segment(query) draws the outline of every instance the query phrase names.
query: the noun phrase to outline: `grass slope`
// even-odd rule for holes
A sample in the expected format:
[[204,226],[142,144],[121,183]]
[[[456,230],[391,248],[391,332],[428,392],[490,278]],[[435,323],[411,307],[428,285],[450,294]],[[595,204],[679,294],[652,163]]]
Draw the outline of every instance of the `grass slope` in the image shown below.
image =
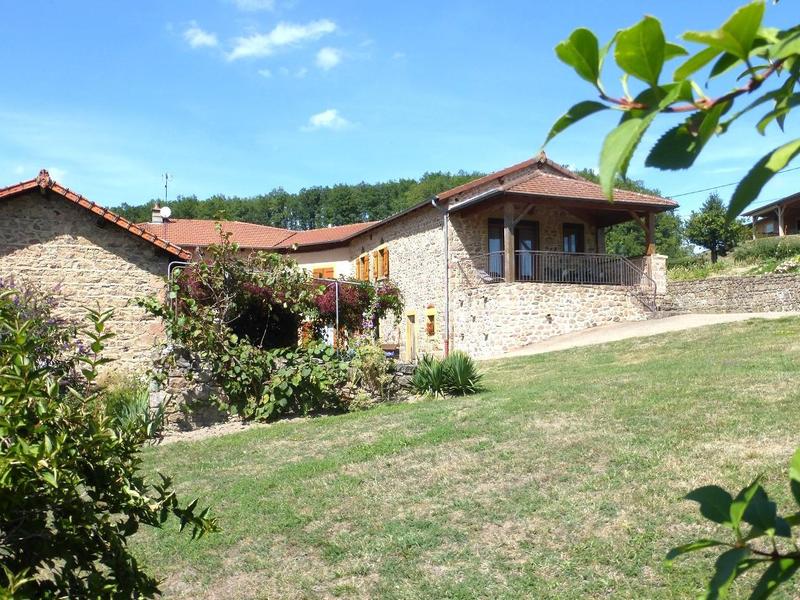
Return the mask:
[[[168,598],[573,598],[581,597],[682,598],[699,594],[712,561],[702,552],[665,569],[661,560],[670,547],[715,532],[681,496],[694,487],[711,482],[740,487],[761,472],[783,507],[789,507],[785,465],[800,440],[799,379],[800,319],[750,321],[545,355],[486,363],[486,393],[468,398],[385,407],[362,413],[283,423],[230,436],[156,448],[148,452],[148,465],[175,475],[179,491],[212,504],[224,530],[194,543],[172,533],[142,531],[133,544],[143,563],[164,578]],[[795,597],[800,591],[797,585],[778,597]]]

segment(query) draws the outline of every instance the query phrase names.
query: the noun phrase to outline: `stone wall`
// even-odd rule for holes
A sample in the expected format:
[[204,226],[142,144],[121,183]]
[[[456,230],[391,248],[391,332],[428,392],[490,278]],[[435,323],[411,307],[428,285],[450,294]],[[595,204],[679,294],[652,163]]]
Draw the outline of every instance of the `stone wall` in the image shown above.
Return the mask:
[[453,348],[466,351],[476,358],[489,358],[558,335],[615,322],[647,319],[650,312],[624,288],[598,285],[575,285],[518,282],[486,284],[460,291],[453,302]]
[[670,281],[668,292],[659,302],[659,310],[682,312],[730,312],[795,311],[800,310],[800,274],[768,274],[767,275],[744,277],[722,277],[691,281]]
[[135,298],[164,292],[167,268],[170,258],[149,243],[133,235],[54,194],[44,197],[36,192],[0,202],[0,277],[11,277],[29,282],[44,289],[55,289],[64,299],[60,312],[65,316],[79,318],[85,314],[85,307],[115,308],[115,314],[109,325],[115,336],[108,343],[107,357],[118,359],[111,365],[115,372],[144,370],[149,366],[151,349],[155,340],[162,332],[162,324],[132,303]]
[[[389,278],[398,285],[403,295],[405,304],[404,314],[399,325],[386,319],[380,326],[380,335],[383,343],[399,344],[401,358],[408,360],[414,359],[405,353],[407,333],[412,331],[416,338],[417,354],[431,353],[438,354],[443,351],[444,277],[444,243],[441,212],[431,206],[418,209],[377,229],[357,237],[350,243],[351,256],[353,260],[367,251],[371,255],[374,250],[385,245],[389,251]],[[428,335],[425,322],[429,310],[435,314],[434,335]],[[413,325],[409,324],[413,317]]]

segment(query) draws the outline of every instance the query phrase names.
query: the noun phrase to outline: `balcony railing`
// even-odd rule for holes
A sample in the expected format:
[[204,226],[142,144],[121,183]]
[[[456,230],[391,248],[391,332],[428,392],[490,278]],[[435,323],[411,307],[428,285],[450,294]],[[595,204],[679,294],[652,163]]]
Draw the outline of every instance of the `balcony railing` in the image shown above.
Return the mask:
[[515,251],[513,278],[506,278],[505,252],[500,251],[467,258],[458,261],[463,275],[472,283],[495,283],[509,280],[523,282],[624,286],[636,290],[648,305],[654,304],[656,289],[655,281],[639,266],[629,259],[616,255],[588,253],[576,253],[541,251]]

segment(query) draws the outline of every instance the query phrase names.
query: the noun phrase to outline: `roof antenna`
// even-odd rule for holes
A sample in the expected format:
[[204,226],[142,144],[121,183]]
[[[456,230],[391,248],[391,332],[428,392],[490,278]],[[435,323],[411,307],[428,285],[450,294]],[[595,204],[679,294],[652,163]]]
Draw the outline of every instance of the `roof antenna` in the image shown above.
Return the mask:
[[166,171],[163,176],[164,178],[164,187],[165,191],[164,202],[166,205],[168,198],[168,184],[170,177],[169,175]]

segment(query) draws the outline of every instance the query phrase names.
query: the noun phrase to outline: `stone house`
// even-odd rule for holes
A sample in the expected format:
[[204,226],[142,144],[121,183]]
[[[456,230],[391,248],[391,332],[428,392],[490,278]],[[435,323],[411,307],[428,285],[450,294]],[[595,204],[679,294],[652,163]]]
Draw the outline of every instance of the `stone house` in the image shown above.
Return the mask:
[[[541,155],[448,191],[382,221],[300,231],[229,221],[218,224],[245,251],[265,250],[289,254],[318,278],[352,278],[377,282],[388,277],[400,287],[406,306],[399,323],[383,322],[379,333],[384,344],[398,348],[403,359],[412,360],[424,353],[442,353],[459,348],[483,359],[560,334],[617,321],[646,319],[655,308],[655,295],[666,292],[666,264],[654,246],[655,214],[676,208],[677,203],[661,198],[617,189],[614,202],[607,202],[598,186],[558,165]],[[151,346],[162,330],[161,324],[148,318],[133,302],[135,298],[162,292],[171,266],[201,258],[206,247],[220,240],[215,221],[170,218],[167,212],[155,207],[150,223],[134,224],[55,183],[44,170],[36,179],[0,190],[0,276],[10,275],[48,287],[59,286],[67,296],[67,312],[75,313],[88,303],[116,309],[112,354],[130,368],[147,366]],[[631,219],[641,224],[646,236],[647,255],[635,260],[605,253],[604,229]]]
[[145,230],[58,184],[43,169],[36,178],[0,190],[0,277],[29,282],[45,290],[56,289],[64,299],[61,311],[66,316],[78,318],[85,314],[85,307],[115,310],[110,326],[115,335],[108,343],[108,356],[118,359],[113,366],[123,371],[142,369],[148,364],[153,343],[163,332],[162,324],[145,313],[134,301],[138,297],[163,293],[166,273],[171,262],[188,260],[192,256],[189,252]]
[[[423,353],[441,353],[458,348],[483,359],[560,334],[617,321],[646,319],[655,309],[655,296],[666,291],[666,257],[656,254],[654,242],[655,214],[676,208],[677,203],[663,198],[617,189],[613,203],[605,199],[600,188],[541,155],[443,193],[430,200],[366,228],[348,241],[356,277],[375,281],[387,276],[401,288],[406,305],[400,324],[382,323],[381,336],[385,343],[398,345],[402,357],[410,360]],[[630,220],[638,222],[645,231],[647,253],[637,260],[610,255],[605,252],[604,232],[607,227]]]
[[800,234],[800,193],[796,193],[743,213],[743,217],[751,217],[753,239],[760,237],[795,235]]

